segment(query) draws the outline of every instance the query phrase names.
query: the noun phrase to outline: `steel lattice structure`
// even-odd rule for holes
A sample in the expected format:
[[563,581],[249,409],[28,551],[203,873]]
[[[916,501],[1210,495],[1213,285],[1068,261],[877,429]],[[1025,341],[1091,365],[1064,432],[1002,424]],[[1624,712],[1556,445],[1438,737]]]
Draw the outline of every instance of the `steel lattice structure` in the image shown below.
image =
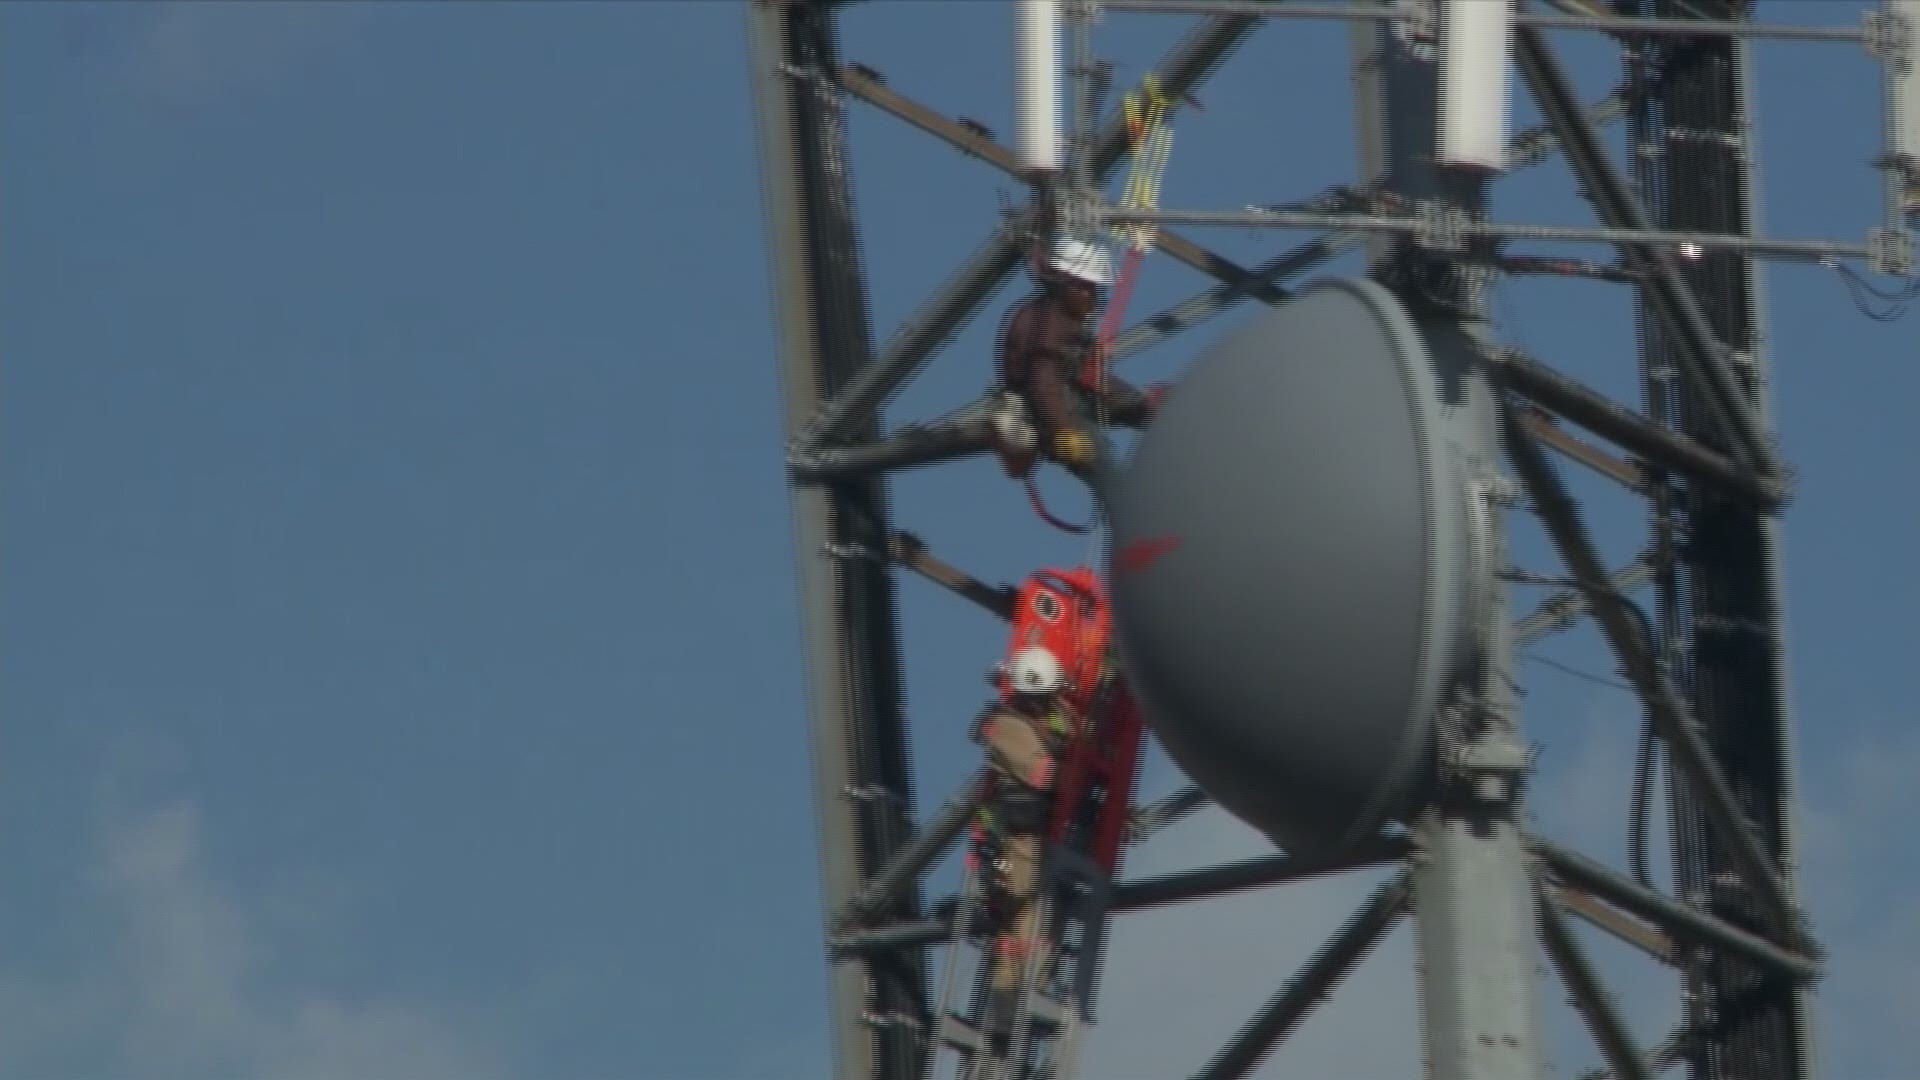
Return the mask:
[[[1643,864],[1627,874],[1519,828],[1514,808],[1440,808],[1421,826],[1331,858],[1268,858],[1116,886],[1111,914],[1397,860],[1416,853],[1198,1076],[1247,1075],[1402,913],[1413,911],[1421,927],[1430,1075],[1441,1079],[1538,1076],[1519,1051],[1503,1056],[1445,1045],[1451,1029],[1532,1020],[1485,978],[1490,969],[1529,979],[1531,967],[1458,909],[1503,898],[1470,877],[1525,848],[1524,916],[1586,1020],[1613,1077],[1641,1080],[1683,1063],[1696,1080],[1803,1080],[1813,1075],[1807,988],[1820,959],[1795,897],[1790,735],[1777,517],[1792,486],[1771,430],[1758,259],[1867,258],[1881,272],[1910,273],[1910,239],[1895,208],[1865,244],[1757,237],[1747,39],[1761,36],[1861,42],[1897,62],[1897,22],[1876,12],[1862,29],[1760,27],[1742,0],[1567,0],[1516,15],[1512,54],[1548,125],[1513,141],[1512,166],[1564,157],[1600,220],[1590,229],[1488,223],[1484,184],[1437,175],[1430,164],[1434,74],[1413,43],[1432,4],[1293,4],[1278,0],[1081,0],[1065,7],[1077,45],[1100,10],[1182,12],[1203,18],[1155,69],[1173,98],[1200,86],[1267,17],[1349,19],[1369,73],[1359,92],[1363,175],[1339,198],[1284,211],[1116,211],[1098,196],[1126,150],[1119,118],[1078,115],[1069,148],[1083,215],[1160,223],[1159,250],[1212,280],[1210,290],[1120,336],[1115,352],[1126,356],[1242,302],[1287,303],[1289,279],[1355,248],[1367,248],[1374,277],[1474,340],[1509,470],[1488,478],[1484,499],[1537,514],[1576,585],[1498,632],[1502,652],[1590,616],[1645,705],[1641,786],[1664,750],[1677,897],[1655,889]],[[1017,270],[1037,218],[1020,213],[997,222],[978,251],[877,350],[867,309],[843,110],[861,102],[1014,175],[1015,155],[983,132],[920,105],[839,54],[836,23],[858,5],[829,0],[749,0],[751,70],[763,167],[804,622],[823,889],[831,947],[830,1006],[837,1076],[853,1080],[919,1080],[964,1018],[936,1014],[938,959],[966,899],[928,899],[918,882],[959,836],[973,804],[966,791],[916,820],[893,574],[908,567],[1004,618],[1010,596],[944,563],[888,518],[886,472],[984,453],[989,443],[984,402],[886,433],[879,410]],[[1616,247],[1639,310],[1641,401],[1619,402],[1490,337],[1482,295],[1504,240],[1586,240]],[[1579,918],[1681,970],[1687,992],[1683,1026],[1659,1047],[1635,1046],[1567,921]],[[1600,473],[1646,499],[1651,534],[1640,559],[1607,569],[1560,472],[1561,460]],[[1624,87],[1598,104],[1581,104],[1543,31],[1573,27],[1611,35],[1623,46]],[[1493,663],[1483,708],[1497,720],[1449,747],[1466,776],[1520,776],[1504,660]],[[1262,266],[1241,267],[1173,228],[1222,224],[1305,229],[1322,235]],[[1194,788],[1135,813],[1141,837],[1208,801]],[[1660,146],[1624,167],[1610,159],[1595,129],[1622,120],[1634,146]],[[1088,102],[1087,72],[1074,70],[1076,102]]]

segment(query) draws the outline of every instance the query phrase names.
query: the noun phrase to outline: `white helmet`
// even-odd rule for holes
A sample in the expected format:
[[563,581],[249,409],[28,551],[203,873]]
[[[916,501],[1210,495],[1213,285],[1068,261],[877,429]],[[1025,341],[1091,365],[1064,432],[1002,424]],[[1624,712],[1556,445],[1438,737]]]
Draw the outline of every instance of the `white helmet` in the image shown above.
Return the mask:
[[1045,648],[1031,647],[1018,652],[1012,659],[1007,671],[1013,692],[1025,694],[1046,694],[1058,690],[1065,680],[1060,663],[1053,653]]
[[1054,271],[1100,287],[1106,287],[1112,283],[1112,271],[1108,255],[1103,246],[1069,238],[1063,238],[1054,244],[1049,264]]

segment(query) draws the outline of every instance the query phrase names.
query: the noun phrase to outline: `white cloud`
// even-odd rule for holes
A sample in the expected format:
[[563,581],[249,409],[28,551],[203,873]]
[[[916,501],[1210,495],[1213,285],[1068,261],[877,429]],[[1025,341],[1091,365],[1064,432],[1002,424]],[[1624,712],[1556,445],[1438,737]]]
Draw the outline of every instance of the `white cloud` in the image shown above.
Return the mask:
[[1909,726],[1888,726],[1879,734],[1851,744],[1807,771],[1803,784],[1807,809],[1801,819],[1802,878],[1807,902],[1829,954],[1828,976],[1815,1002],[1820,1025],[1819,1049],[1831,1080],[1903,1080],[1914,1075],[1920,1049],[1920,947],[1920,846],[1913,841],[1913,825],[1920,817],[1920,732]]
[[308,58],[350,36],[373,12],[373,6],[355,3],[297,3],[257,0],[245,4],[170,2],[131,6],[114,17],[137,20],[112,59],[115,82],[133,97],[176,105],[196,105],[224,93],[256,91],[295,69]]
[[218,1075],[256,1080],[482,1080],[502,1074],[495,1057],[423,1004],[376,998],[357,1000],[290,985],[274,962],[297,943],[274,939],[248,898],[221,882],[206,864],[199,816],[190,805],[179,803],[105,813],[89,886],[102,918],[86,923],[94,935],[56,980],[0,971],[0,1009],[9,1019],[0,1029],[0,1063],[9,1075],[61,1080],[70,1075],[201,1078]]

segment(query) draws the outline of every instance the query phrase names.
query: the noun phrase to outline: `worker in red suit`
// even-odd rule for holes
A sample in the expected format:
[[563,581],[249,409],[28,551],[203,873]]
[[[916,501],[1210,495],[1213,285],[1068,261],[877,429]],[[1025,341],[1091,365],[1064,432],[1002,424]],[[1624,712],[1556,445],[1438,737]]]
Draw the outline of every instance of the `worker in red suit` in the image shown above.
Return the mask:
[[1145,392],[1106,374],[1106,365],[1096,356],[1097,343],[1088,325],[1104,289],[1112,284],[1112,270],[1106,251],[1099,245],[1063,238],[1034,267],[1040,290],[1008,311],[997,346],[996,369],[1004,405],[995,419],[996,450],[1010,476],[1027,476],[1042,451],[1084,479],[1091,475],[1095,460],[1095,441],[1075,409],[1080,400],[1101,411],[1113,422],[1135,426],[1148,422],[1166,388],[1157,387]]
[[1043,964],[1036,902],[1042,861],[1057,777],[1069,744],[1087,734],[1095,695],[1107,672],[1109,625],[1105,605],[1092,570],[1044,571],[1031,577],[1016,596],[1010,652],[1000,668],[1002,697],[976,725],[974,737],[984,747],[992,772],[992,789],[975,825],[975,842],[984,883],[993,944],[990,959],[988,1029],[1009,1024],[1028,958]]

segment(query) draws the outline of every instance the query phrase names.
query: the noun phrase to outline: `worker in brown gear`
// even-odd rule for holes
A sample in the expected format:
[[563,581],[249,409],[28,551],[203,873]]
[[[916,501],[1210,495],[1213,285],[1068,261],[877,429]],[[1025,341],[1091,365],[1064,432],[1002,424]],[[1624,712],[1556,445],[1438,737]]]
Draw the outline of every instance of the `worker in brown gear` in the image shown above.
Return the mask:
[[1137,425],[1149,420],[1164,390],[1157,387],[1146,393],[1104,374],[1105,365],[1094,365],[1097,343],[1086,324],[1098,305],[1100,290],[1111,284],[1112,275],[1107,253],[1099,246],[1076,240],[1061,240],[1035,270],[1042,290],[1008,312],[998,344],[997,373],[1001,388],[1024,402],[1033,427],[1033,446],[1015,434],[1018,422],[996,424],[1000,455],[1011,476],[1027,476],[1040,448],[1083,479],[1091,477],[1096,454],[1093,436],[1075,414],[1076,397],[1084,395],[1118,423]]
[[995,933],[991,953],[986,1028],[1003,1035],[1010,1027],[1028,959],[1044,963],[1043,943],[1039,939],[1039,910],[1036,902],[1042,856],[1059,756],[1082,722],[1065,700],[1066,679],[1059,660],[1048,648],[1030,647],[1017,652],[1005,669],[1010,693],[977,727],[976,738],[985,745],[994,774],[992,799],[980,819],[988,857],[982,871],[987,883],[988,907]]

